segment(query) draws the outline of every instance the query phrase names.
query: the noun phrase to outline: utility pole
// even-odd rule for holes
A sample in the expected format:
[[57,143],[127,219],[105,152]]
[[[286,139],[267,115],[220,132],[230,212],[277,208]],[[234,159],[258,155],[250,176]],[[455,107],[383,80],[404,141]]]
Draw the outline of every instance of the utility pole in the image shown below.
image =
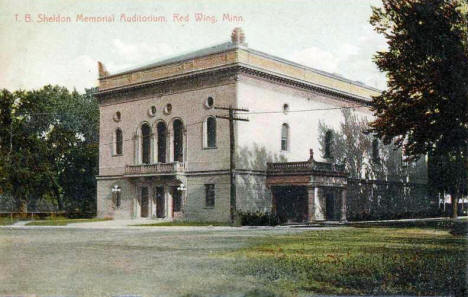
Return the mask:
[[238,108],[234,108],[230,105],[229,107],[214,107],[215,109],[220,110],[228,110],[228,116],[216,116],[216,118],[225,119],[229,120],[230,147],[230,167],[229,171],[230,175],[230,212],[231,222],[234,222],[234,217],[236,209],[236,192],[235,167],[235,140],[234,125],[234,121],[249,121],[248,119],[242,118],[238,118],[234,117],[234,111],[242,111],[247,112],[250,110]]

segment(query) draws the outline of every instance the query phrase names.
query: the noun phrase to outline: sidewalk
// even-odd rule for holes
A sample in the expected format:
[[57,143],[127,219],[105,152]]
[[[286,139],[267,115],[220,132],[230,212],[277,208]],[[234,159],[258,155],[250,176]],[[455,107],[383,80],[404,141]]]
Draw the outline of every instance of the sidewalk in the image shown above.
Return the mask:
[[[161,219],[129,219],[100,221],[96,222],[76,223],[72,223],[62,226],[27,226],[26,224],[33,221],[19,221],[12,225],[0,226],[2,228],[34,229],[39,228],[50,229],[54,228],[63,229],[120,229],[145,230],[174,231],[213,230],[258,230],[305,229],[330,229],[346,227],[370,225],[407,223],[426,222],[435,222],[449,220],[445,217],[439,217],[437,218],[409,219],[391,220],[356,221],[341,222],[337,221],[326,221],[310,223],[301,223],[277,226],[243,226],[239,227],[229,226],[134,226],[137,225],[147,225],[167,222],[167,220]],[[468,224],[468,216],[458,217],[458,220],[465,220]]]
[[36,225],[27,226],[26,224],[33,221],[19,221],[12,225],[0,226],[0,229],[76,229],[95,229],[130,230],[161,231],[165,232],[170,231],[249,231],[247,230],[256,231],[268,230],[285,231],[297,231],[314,229],[321,230],[333,229],[343,225],[333,226],[329,225],[305,226],[307,225],[299,226],[282,225],[280,226],[214,226],[209,225],[205,226],[140,226],[143,225],[147,225],[167,222],[167,220],[161,219],[123,219],[121,220],[111,220],[94,222],[78,223],[71,223],[61,226],[57,225],[53,226],[48,226],[44,225],[40,226]]
[[[349,224],[357,224],[376,223],[383,223],[402,222],[415,222],[434,221],[441,221],[448,220],[451,218],[445,217],[438,217],[436,218],[424,218],[408,219],[388,220],[383,220],[363,221],[351,221],[346,223]],[[467,220],[468,216],[460,216],[456,219],[459,220]]]
[[[358,225],[377,225],[381,224],[404,223],[430,222],[434,222],[450,220],[450,218],[446,217],[438,217],[434,218],[423,218],[407,219],[385,220],[356,221],[348,221],[344,222],[336,221],[325,221],[306,223],[300,223],[287,225],[288,227],[293,228],[301,228],[322,227],[339,227],[337,226],[346,227],[346,226],[350,227]],[[468,222],[468,216],[459,216],[456,220],[462,220]]]

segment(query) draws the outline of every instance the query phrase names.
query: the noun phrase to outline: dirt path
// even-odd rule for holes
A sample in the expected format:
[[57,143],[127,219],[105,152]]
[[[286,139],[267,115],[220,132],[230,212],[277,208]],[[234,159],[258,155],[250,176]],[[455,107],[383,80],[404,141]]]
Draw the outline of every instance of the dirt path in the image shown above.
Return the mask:
[[249,239],[283,233],[300,232],[301,230],[285,228],[267,228],[257,229],[222,227],[130,227],[117,229],[40,227],[0,228],[0,295],[18,295],[35,294],[39,296],[116,296],[127,295],[150,296],[180,296],[188,294],[197,294],[201,296],[234,295],[264,286],[255,279],[246,279],[241,275],[235,273],[236,264],[232,258],[220,256],[224,252],[245,246]]

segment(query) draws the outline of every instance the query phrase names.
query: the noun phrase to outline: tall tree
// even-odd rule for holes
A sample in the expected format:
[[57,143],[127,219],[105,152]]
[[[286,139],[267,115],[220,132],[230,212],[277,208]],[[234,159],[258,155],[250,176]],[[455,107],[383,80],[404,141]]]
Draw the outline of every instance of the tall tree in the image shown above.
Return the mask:
[[0,96],[0,191],[4,197],[13,197],[17,210],[23,212],[27,211],[28,202],[53,195],[53,185],[49,177],[53,174],[50,164],[47,159],[47,147],[45,142],[41,141],[41,134],[37,124],[34,120],[34,116],[44,112],[44,105],[39,104],[27,96],[26,92],[19,91],[12,93],[6,90],[1,90]]
[[97,163],[98,120],[99,116],[97,103],[91,92],[81,95],[75,91],[69,92],[66,88],[55,86],[45,86],[44,88],[30,92],[30,95],[41,101],[47,102],[48,112],[36,120],[44,122],[44,129],[45,140],[49,149],[49,160],[54,172],[53,180],[55,187],[55,199],[60,210],[65,210],[88,215],[95,212],[95,206]]
[[[384,0],[381,8],[373,8],[373,14],[370,20],[376,31],[387,39],[388,49],[377,53],[375,59],[378,68],[387,74],[387,89],[380,95],[373,98],[373,111],[377,119],[371,123],[371,130],[386,143],[393,142],[396,146],[401,147],[408,158],[417,158],[427,153],[440,155],[442,159],[458,164],[463,164],[467,154],[468,138],[468,57],[467,40],[468,36],[466,6],[466,0]],[[453,217],[457,217],[457,201],[461,197],[463,186],[466,181],[466,166],[448,166],[454,179],[446,180],[443,186],[449,190],[452,197]]]
[[396,181],[404,183],[409,181],[413,183],[424,183],[428,180],[426,175],[427,169],[425,159],[407,163],[403,162],[401,150],[391,144],[387,145],[382,145],[378,142],[374,146],[375,136],[365,132],[369,129],[369,121],[364,117],[362,118],[348,109],[342,110],[343,120],[338,129],[327,126],[324,122],[319,122],[319,140],[320,150],[323,156],[325,156],[326,146],[326,137],[327,131],[331,131],[333,136],[331,146],[331,152],[330,161],[337,164],[344,164],[347,171],[350,177],[356,179],[365,179],[385,181]]
[[0,198],[11,197],[15,200],[17,210],[26,212],[26,204],[34,208],[43,201],[47,201],[53,204],[60,210],[71,210],[80,212],[91,213],[95,212],[95,194],[96,188],[95,177],[97,170],[98,111],[97,103],[93,98],[91,92],[84,95],[79,94],[75,91],[69,92],[66,88],[49,85],[37,90],[11,92],[4,90],[0,92],[0,194]]

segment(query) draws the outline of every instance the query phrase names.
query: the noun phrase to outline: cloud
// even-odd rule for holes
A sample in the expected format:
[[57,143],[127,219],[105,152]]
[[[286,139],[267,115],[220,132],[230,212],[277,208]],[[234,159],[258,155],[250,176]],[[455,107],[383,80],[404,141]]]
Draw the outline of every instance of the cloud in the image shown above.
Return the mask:
[[44,83],[58,83],[69,88],[75,88],[82,93],[85,88],[97,86],[98,71],[97,66],[98,59],[103,62],[108,70],[113,73],[126,69],[139,66],[139,64],[146,64],[159,59],[172,53],[172,49],[166,43],[160,43],[152,45],[145,42],[133,43],[126,43],[117,38],[112,41],[112,49],[104,56],[99,58],[86,55],[80,55],[68,61],[63,60],[59,63],[53,64],[54,70],[41,80]]
[[[46,59],[36,60],[35,62],[43,66],[37,67],[22,79],[21,87],[28,88],[38,88],[46,84],[59,84],[65,86],[70,89],[76,88],[79,92],[84,92],[85,88],[93,87],[98,85],[98,77],[97,60],[102,61],[111,73],[115,73],[124,69],[139,66],[139,64],[146,64],[159,59],[172,53],[172,49],[167,44],[163,43],[152,45],[144,42],[136,43],[126,43],[117,38],[112,41],[112,49],[103,56],[95,57],[88,55],[80,55],[69,59],[65,56],[56,57],[56,63],[48,65]],[[49,69],[45,72],[40,70]]]
[[78,91],[83,92],[85,88],[89,88],[97,85],[97,60],[90,56],[86,55],[80,55],[68,60],[66,55],[55,55],[55,63],[50,63],[47,56],[40,56],[22,61],[18,61],[18,65],[30,65],[34,63],[35,67],[29,67],[19,76],[15,73],[13,68],[7,69],[4,76],[0,80],[1,85],[11,90],[20,89],[33,89],[40,88],[48,84],[65,86],[70,89],[76,88]]
[[46,84],[57,84],[65,86],[70,89],[76,88],[79,92],[83,92],[85,88],[89,88],[97,85],[97,60],[91,56],[85,55],[80,55],[68,61],[63,60],[59,63],[49,66],[47,73],[37,74],[35,82],[37,84],[36,88]]
[[[173,53],[172,48],[165,43],[156,43],[152,44],[145,42],[137,42],[135,43],[125,42],[119,39],[114,39],[110,44],[111,50],[98,53],[97,55],[89,54],[85,54],[74,56],[70,56],[69,52],[56,52],[54,55],[54,63],[50,63],[50,56],[37,51],[35,56],[31,55],[19,60],[19,56],[12,59],[11,65],[23,66],[29,70],[18,76],[13,67],[7,67],[0,79],[0,84],[4,87],[14,90],[19,88],[30,89],[39,88],[47,84],[58,84],[71,89],[75,88],[82,93],[85,88],[97,86],[98,71],[97,68],[97,60],[102,61],[111,73],[115,73],[126,68],[131,68],[150,63],[160,59]],[[2,66],[6,63],[7,59],[2,60]]]
[[76,87],[77,91],[82,91],[86,88],[89,88],[97,85],[98,72],[97,67],[97,59],[94,58],[87,55],[81,55],[69,61],[69,63],[65,65],[66,68],[63,73],[67,73],[66,79],[61,81],[68,87]]
[[387,45],[384,39],[372,30],[371,26],[362,26],[360,30],[361,36],[352,43],[344,43],[327,51],[321,48],[313,46],[293,53],[289,58],[294,61],[307,66],[332,73],[338,73],[349,79],[363,82],[368,85],[382,89],[386,87],[384,74],[379,71],[372,60],[377,51],[386,49]]
[[339,63],[339,57],[330,52],[317,47],[310,47],[299,51],[295,52],[288,58],[293,61],[301,64],[307,66],[329,72],[333,72],[337,71]]
[[135,43],[129,42],[125,42],[119,39],[112,39],[112,59],[104,63],[109,64],[108,70],[112,72],[118,71],[130,67],[135,67],[141,64],[147,64],[159,60],[163,57],[173,54],[173,49],[166,43],[158,43],[150,44],[146,42],[139,42]]

